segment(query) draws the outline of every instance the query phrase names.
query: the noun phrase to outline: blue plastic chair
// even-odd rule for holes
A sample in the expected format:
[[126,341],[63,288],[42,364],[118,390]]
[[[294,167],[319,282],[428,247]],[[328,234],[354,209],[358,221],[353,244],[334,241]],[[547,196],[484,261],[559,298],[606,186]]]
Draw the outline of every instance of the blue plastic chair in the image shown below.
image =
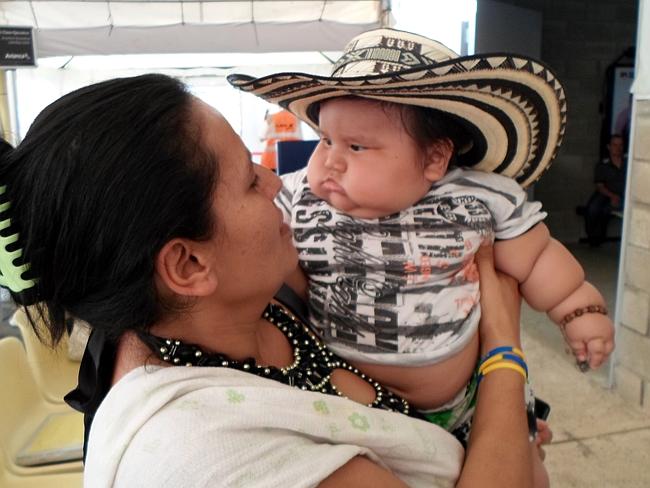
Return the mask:
[[308,161],[319,140],[301,140],[297,141],[277,141],[277,174],[279,175],[294,172],[306,166]]

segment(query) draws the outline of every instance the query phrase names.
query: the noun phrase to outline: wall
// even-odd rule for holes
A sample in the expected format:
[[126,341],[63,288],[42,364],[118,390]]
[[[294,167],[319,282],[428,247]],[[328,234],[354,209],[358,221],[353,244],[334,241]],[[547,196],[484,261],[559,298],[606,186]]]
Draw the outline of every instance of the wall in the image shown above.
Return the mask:
[[520,7],[503,3],[497,0],[481,0],[477,2],[475,42],[475,53],[482,53],[516,51],[516,53],[540,59],[541,57],[543,16],[539,11]]
[[584,204],[593,190],[593,168],[599,157],[599,145],[601,125],[599,106],[602,96],[605,70],[626,48],[635,44],[637,15],[637,0],[499,0],[500,3],[539,11],[542,15],[542,42],[541,59],[551,66],[565,85],[568,103],[568,125],[562,149],[552,167],[535,186],[535,198],[542,201],[549,214],[547,224],[555,237],[564,242],[577,242],[584,233],[582,219],[575,214],[575,207]]
[[650,20],[650,0],[641,0],[639,21],[640,29],[637,57],[637,75],[633,89],[634,96],[632,148],[630,162],[626,212],[625,241],[623,245],[623,272],[619,280],[619,295],[621,301],[617,339],[617,359],[615,367],[615,378],[618,391],[632,402],[650,411],[650,203]]
[[622,270],[619,276],[616,317],[617,329],[617,347],[613,369],[613,377],[619,394],[650,412],[650,0],[621,0],[501,0],[502,3],[541,11],[543,16],[542,39],[542,59],[553,67],[565,84],[569,106],[569,120],[564,144],[554,165],[536,186],[535,197],[541,200],[550,213],[548,223],[553,233],[565,242],[575,242],[582,233],[582,221],[574,212],[575,206],[583,203],[591,192],[593,164],[598,160],[601,117],[598,109],[601,101],[605,68],[629,46],[637,44],[636,25],[638,20],[639,28],[634,95],[631,146],[629,156],[628,185],[621,252]]

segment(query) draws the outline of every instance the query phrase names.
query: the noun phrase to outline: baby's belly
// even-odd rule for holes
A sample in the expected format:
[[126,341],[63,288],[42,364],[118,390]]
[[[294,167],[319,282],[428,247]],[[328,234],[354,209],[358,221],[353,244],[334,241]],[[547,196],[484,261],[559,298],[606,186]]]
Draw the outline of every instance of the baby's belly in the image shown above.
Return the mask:
[[432,409],[443,405],[453,399],[459,391],[467,385],[476,366],[479,352],[478,334],[474,334],[473,338],[460,352],[445,360],[431,365],[421,366],[402,366],[374,364],[355,361],[349,361],[360,370],[407,400],[415,407],[419,409]]

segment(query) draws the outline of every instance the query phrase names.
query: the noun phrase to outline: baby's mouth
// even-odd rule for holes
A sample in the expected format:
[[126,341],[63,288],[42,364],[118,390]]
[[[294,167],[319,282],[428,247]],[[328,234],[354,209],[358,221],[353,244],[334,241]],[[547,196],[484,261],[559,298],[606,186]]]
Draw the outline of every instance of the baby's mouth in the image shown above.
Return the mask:
[[333,179],[327,178],[329,179],[324,180],[321,186],[324,190],[332,192],[345,193],[343,187],[335,181]]

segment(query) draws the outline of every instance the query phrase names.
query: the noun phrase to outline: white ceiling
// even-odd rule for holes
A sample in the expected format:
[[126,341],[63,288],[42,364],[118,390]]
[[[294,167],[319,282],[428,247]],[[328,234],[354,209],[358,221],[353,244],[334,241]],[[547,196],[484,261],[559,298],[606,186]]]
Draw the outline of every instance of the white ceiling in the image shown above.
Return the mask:
[[238,0],[179,1],[175,0],[107,1],[84,0],[74,1],[30,0],[0,1],[0,25],[17,26],[33,26],[35,30],[37,57],[94,54],[245,52],[318,51],[340,50],[342,40],[350,39],[360,32],[387,24],[391,0]]

